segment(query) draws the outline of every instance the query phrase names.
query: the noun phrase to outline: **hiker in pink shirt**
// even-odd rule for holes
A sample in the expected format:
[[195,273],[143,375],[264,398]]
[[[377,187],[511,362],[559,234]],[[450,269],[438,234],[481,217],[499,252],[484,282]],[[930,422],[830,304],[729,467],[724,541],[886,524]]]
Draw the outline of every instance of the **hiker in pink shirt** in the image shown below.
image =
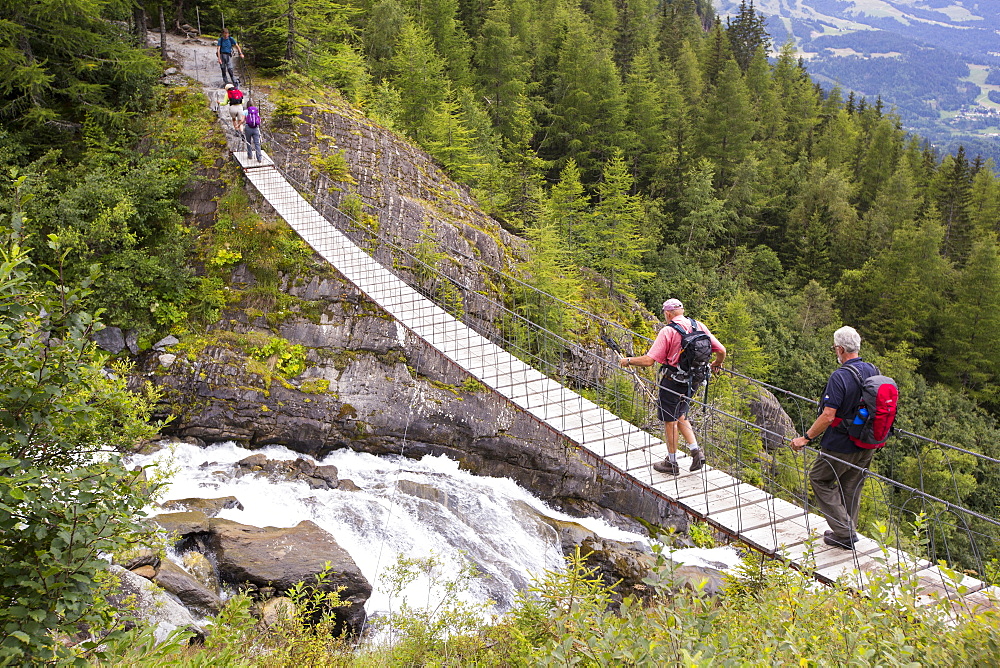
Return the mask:
[[[662,365],[659,384],[658,415],[665,424],[665,439],[668,449],[668,459],[653,465],[654,470],[670,475],[679,475],[679,467],[677,460],[678,432],[683,435],[688,444],[692,457],[691,471],[702,469],[706,458],[699,445],[687,416],[694,390],[707,380],[709,359],[714,352],[711,369],[718,372],[726,356],[726,349],[703,323],[684,316],[683,303],[677,299],[668,299],[663,305],[666,324],[660,331],[645,356],[622,358],[621,366],[649,367],[658,362]],[[682,357],[682,348],[687,353]]]

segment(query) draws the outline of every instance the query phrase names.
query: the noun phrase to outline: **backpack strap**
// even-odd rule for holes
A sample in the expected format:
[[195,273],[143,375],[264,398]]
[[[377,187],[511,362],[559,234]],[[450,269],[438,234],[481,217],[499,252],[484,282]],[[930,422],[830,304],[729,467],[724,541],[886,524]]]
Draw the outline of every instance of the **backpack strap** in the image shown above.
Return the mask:
[[666,324],[669,326],[682,336],[695,332],[700,331],[697,321],[692,318],[688,318],[690,326],[690,331],[684,330],[684,328],[677,323],[671,320]]
[[[847,368],[855,377],[858,380],[859,386],[863,386],[865,379],[858,368],[858,364],[853,364],[849,361],[842,364],[841,368]],[[874,369],[874,373],[869,375],[880,375],[880,371],[877,366],[869,362],[864,362],[869,365]]]

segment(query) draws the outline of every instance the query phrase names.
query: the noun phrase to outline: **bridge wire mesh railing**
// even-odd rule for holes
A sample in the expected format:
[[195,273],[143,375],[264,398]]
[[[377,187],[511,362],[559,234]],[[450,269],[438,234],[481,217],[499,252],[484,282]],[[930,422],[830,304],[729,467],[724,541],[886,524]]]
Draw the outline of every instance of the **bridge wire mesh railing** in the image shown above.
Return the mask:
[[[654,400],[656,385],[651,373],[620,369],[615,352],[599,344],[599,333],[616,341],[632,355],[643,354],[651,341],[629,329],[535,288],[519,277],[453,248],[443,249],[447,256],[494,276],[493,285],[507,287],[505,296],[499,288],[492,295],[442,270],[441,263],[411,251],[421,239],[408,239],[409,249],[321,196],[322,182],[305,183],[288,172],[281,172],[339,231],[422,294],[481,335],[549,377],[574,390],[641,429],[660,435]],[[892,545],[935,561],[939,559],[984,574],[999,555],[1000,523],[993,514],[968,507],[971,478],[981,477],[1000,460],[900,429],[888,447],[877,453],[863,492],[860,528],[863,532],[881,521],[888,529]],[[818,451],[808,447],[804,456],[790,453],[787,440],[805,430],[816,416],[816,401],[730,370],[712,380],[692,398],[691,420],[713,466],[807,509],[812,509],[807,470]],[[589,332],[589,345],[578,343],[567,330],[566,321]],[[290,151],[276,134],[265,132],[266,145]],[[912,527],[920,516],[926,529],[922,538],[913,536]],[[641,482],[651,485],[658,479],[649,477]],[[238,137],[234,149],[243,149]]]

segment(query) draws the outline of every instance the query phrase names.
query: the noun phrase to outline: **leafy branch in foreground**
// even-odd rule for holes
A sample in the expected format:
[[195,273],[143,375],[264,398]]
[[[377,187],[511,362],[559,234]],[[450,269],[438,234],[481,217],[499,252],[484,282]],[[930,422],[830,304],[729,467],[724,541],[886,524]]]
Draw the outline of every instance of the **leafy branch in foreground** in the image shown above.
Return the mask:
[[[3,230],[0,251],[0,422],[0,664],[38,663],[72,656],[76,636],[84,627],[96,633],[112,627],[113,611],[98,594],[108,564],[106,556],[124,549],[144,532],[137,520],[157,485],[146,483],[143,472],[125,468],[120,453],[158,431],[148,420],[155,394],[135,395],[126,388],[126,368],[119,366],[109,372],[88,337],[97,325],[95,317],[79,309],[97,272],[80,288],[60,283],[58,269],[44,287],[32,282],[32,263],[20,242],[21,216],[14,214],[14,230]],[[59,240],[52,236],[49,247],[58,252]]]

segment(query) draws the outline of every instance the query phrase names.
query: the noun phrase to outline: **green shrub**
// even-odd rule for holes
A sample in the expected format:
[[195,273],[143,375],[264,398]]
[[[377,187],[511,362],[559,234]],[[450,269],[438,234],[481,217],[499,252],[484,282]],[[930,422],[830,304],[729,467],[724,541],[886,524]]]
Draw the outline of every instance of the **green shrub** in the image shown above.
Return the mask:
[[278,337],[269,339],[264,345],[252,347],[248,352],[256,359],[267,362],[273,369],[285,377],[292,378],[302,373],[306,367],[306,348],[299,344],[293,344],[285,339]]

